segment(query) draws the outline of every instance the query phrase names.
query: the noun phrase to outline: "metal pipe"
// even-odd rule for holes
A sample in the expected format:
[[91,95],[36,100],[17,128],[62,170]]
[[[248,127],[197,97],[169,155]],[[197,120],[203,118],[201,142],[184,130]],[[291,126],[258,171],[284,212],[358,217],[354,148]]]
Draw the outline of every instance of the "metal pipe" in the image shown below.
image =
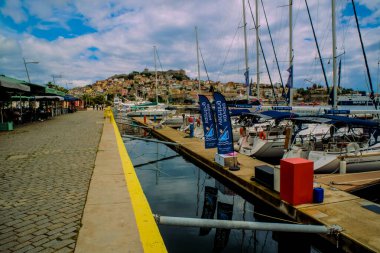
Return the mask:
[[174,217],[162,216],[155,214],[154,217],[158,225],[159,224],[176,226],[197,227],[219,228],[230,229],[262,230],[267,231],[290,232],[315,233],[328,234],[341,232],[342,228],[338,226],[333,226],[329,227],[321,225],[314,225],[292,224],[277,223],[255,222],[240,221],[220,220],[206,219],[192,218]]
[[155,139],[149,139],[141,137],[137,137],[132,135],[122,135],[124,141],[125,138],[136,139],[150,142],[163,143],[161,144],[172,145],[177,146],[181,144],[173,142],[160,141]]

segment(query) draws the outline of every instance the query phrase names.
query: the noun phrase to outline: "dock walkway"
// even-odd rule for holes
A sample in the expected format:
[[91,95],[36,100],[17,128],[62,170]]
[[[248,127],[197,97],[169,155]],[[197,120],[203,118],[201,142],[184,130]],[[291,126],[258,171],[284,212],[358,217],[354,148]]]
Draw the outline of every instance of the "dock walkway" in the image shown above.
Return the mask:
[[180,145],[177,150],[192,161],[206,168],[208,172],[217,175],[224,181],[238,189],[245,194],[262,200],[282,213],[295,220],[307,224],[322,224],[327,226],[338,225],[343,228],[343,232],[339,234],[339,237],[329,235],[324,237],[346,252],[380,252],[380,214],[370,211],[364,207],[371,206],[376,208],[380,208],[380,206],[372,202],[360,198],[338,189],[322,182],[318,183],[324,188],[325,193],[324,202],[321,204],[306,204],[294,206],[280,200],[279,193],[269,189],[250,179],[254,174],[254,167],[265,163],[256,159],[239,154],[238,159],[240,166],[240,171],[231,171],[216,164],[214,160],[216,149],[205,149],[203,141],[196,138],[190,138],[185,134],[169,127],[156,128],[150,121],[145,125],[142,118],[133,118],[138,124],[150,127],[152,134],[162,140],[179,143]]

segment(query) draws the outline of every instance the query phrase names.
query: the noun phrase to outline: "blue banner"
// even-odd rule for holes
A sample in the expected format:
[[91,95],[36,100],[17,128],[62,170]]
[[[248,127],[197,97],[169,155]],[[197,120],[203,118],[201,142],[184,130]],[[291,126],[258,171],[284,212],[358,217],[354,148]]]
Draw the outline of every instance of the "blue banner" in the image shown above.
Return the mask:
[[218,139],[217,141],[216,126],[214,116],[214,114],[210,103],[206,96],[201,95],[197,95],[199,96],[200,110],[202,118],[203,126],[205,141],[205,147],[206,149],[211,148],[215,148],[217,145]]
[[220,93],[214,91],[215,110],[217,122],[218,138],[218,154],[225,154],[234,152],[233,145],[233,137],[231,124],[228,107],[225,100],[224,96]]

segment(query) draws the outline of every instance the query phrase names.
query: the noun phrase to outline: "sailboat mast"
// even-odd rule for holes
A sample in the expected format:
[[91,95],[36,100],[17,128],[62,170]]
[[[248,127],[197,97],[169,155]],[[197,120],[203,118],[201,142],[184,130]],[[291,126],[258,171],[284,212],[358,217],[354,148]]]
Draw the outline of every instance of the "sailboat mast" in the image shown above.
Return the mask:
[[336,25],[335,0],[332,0],[331,2],[332,14],[332,37],[333,57],[333,108],[336,109],[337,109],[337,71],[336,52]]
[[364,58],[366,68],[368,79],[370,86],[371,92],[370,97],[373,102],[374,102],[375,108],[376,110],[377,108],[377,104],[375,100],[374,93],[371,76],[370,73],[368,65],[368,63],[366,55],[362,38],[360,30],[359,23],[356,11],[354,0],[352,0],[352,4],[355,16],[356,24],[358,32],[362,50]]
[[290,89],[289,96],[289,106],[292,106],[293,100],[293,83],[294,69],[292,68],[293,62],[293,31],[292,12],[292,0],[289,0],[289,69],[293,70],[292,71],[291,75],[292,75],[291,79],[289,81],[289,86],[288,88]]
[[247,97],[247,100],[249,100],[250,87],[249,86],[249,75],[248,58],[248,53],[247,42],[246,25],[245,6],[245,0],[242,0],[243,8],[243,20],[244,36],[245,54],[245,69],[246,67],[245,76],[245,81]]
[[256,29],[256,69],[257,67],[256,76],[257,94],[257,99],[260,99],[260,79],[259,62],[260,64],[259,57],[260,53],[259,36],[259,15],[258,0],[256,0],[255,3],[255,8],[256,24],[255,31]]
[[199,56],[199,50],[198,37],[197,26],[195,26],[196,42],[197,58],[197,63],[198,79],[198,92],[199,94],[201,90],[200,87],[200,71]]
[[156,101],[157,106],[158,104],[158,95],[157,91],[158,83],[157,68],[156,59],[156,46],[152,47],[154,48],[154,55],[155,71],[155,87]]

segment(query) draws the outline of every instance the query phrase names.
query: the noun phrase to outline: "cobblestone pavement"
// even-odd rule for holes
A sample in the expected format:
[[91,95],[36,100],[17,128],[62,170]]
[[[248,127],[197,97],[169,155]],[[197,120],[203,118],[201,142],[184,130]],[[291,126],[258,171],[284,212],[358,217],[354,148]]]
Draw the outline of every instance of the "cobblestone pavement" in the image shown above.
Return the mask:
[[98,147],[103,127],[103,111],[80,111],[73,114],[63,115],[47,121],[34,123],[20,127],[11,132],[0,132],[0,252],[74,252],[77,237]]

